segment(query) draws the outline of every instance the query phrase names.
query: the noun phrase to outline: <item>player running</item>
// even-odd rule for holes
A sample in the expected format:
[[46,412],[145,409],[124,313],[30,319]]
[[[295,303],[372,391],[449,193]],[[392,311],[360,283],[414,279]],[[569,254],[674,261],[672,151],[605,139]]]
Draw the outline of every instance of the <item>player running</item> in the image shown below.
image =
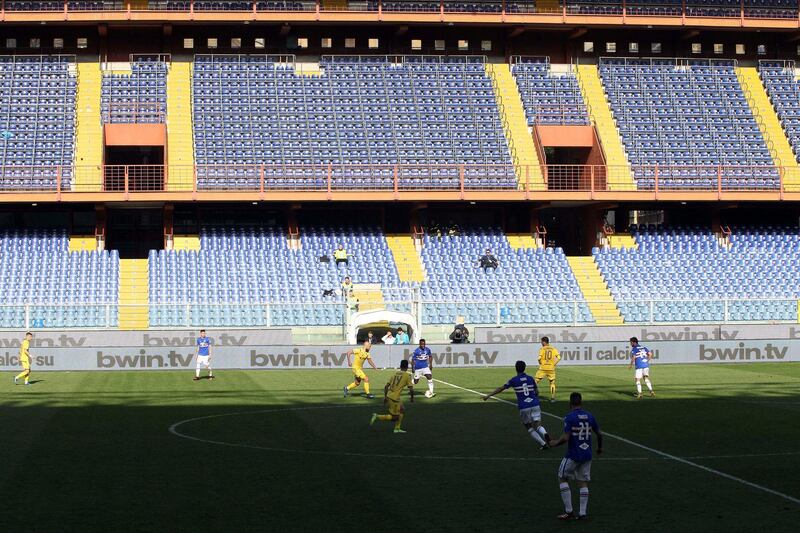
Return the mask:
[[21,343],[19,354],[19,361],[23,371],[14,377],[14,385],[18,384],[18,380],[24,378],[24,385],[30,385],[31,363],[31,357],[29,351],[30,345],[33,335],[31,332],[26,332],[25,338]]
[[413,364],[414,373],[413,380],[414,385],[418,384],[422,375],[426,378],[428,390],[426,397],[431,398],[435,396],[434,389],[434,383],[432,377],[432,364],[431,350],[426,345],[425,339],[420,339],[419,343],[419,347],[415,349],[411,356],[411,361]]
[[548,378],[550,389],[550,402],[555,402],[556,386],[556,365],[560,362],[561,357],[558,351],[555,347],[550,346],[548,336],[541,337],[541,347],[538,358],[539,367],[534,377],[536,383],[538,384],[544,377]]
[[590,480],[590,475],[592,455],[592,431],[597,435],[597,455],[602,454],[602,433],[593,415],[582,408],[582,397],[580,393],[574,391],[570,396],[570,405],[571,411],[564,419],[564,432],[558,440],[549,441],[550,447],[556,447],[568,442],[568,447],[564,458],[561,462],[558,471],[560,493],[565,507],[565,513],[557,516],[558,520],[568,520],[576,517],[573,510],[569,480],[575,480],[579,488],[579,512],[577,516],[578,520],[586,520],[589,495],[588,484]]
[[205,366],[208,372],[208,379],[213,381],[214,377],[211,367],[210,359],[211,357],[210,352],[212,341],[209,337],[206,336],[206,331],[202,328],[196,341],[197,348],[196,351],[196,370],[193,380],[196,381],[200,380],[200,376],[201,366]]
[[[364,373],[363,366],[364,361],[369,362],[373,369],[378,370],[370,354],[371,343],[365,340],[363,347],[352,350],[347,353],[348,366],[350,366],[355,377],[353,382],[342,389],[345,397],[349,396],[349,391],[359,386],[363,380],[366,398],[371,399],[375,397],[370,392],[369,377]],[[354,358],[351,360],[351,355]]]
[[403,359],[400,363],[400,368],[387,383],[384,388],[384,405],[388,405],[389,414],[380,415],[376,413],[372,414],[370,425],[374,424],[376,420],[387,421],[395,421],[394,433],[407,433],[400,428],[404,417],[404,407],[401,398],[401,394],[404,389],[408,388],[410,392],[410,403],[414,401],[414,392],[411,374],[408,372],[409,364],[408,360]]
[[652,358],[652,351],[644,346],[640,346],[636,337],[630,337],[631,353],[631,360],[628,367],[629,370],[635,363],[635,381],[637,390],[636,395],[636,399],[642,399],[642,390],[641,381],[643,377],[645,384],[649,390],[651,398],[655,396],[652,384],[649,378],[649,363]]
[[540,445],[541,449],[547,449],[549,436],[541,423],[541,411],[537,385],[533,378],[525,373],[526,365],[525,361],[517,361],[515,365],[517,376],[513,377],[505,384],[487,395],[483,396],[484,401],[509,388],[513,388],[516,394],[521,419],[530,436]]

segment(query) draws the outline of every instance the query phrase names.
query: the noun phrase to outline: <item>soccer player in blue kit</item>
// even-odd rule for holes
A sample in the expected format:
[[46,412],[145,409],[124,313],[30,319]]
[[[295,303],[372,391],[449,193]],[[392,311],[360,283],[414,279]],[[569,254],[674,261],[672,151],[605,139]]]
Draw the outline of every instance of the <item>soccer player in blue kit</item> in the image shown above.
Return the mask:
[[534,378],[525,373],[526,365],[525,361],[517,361],[515,365],[517,375],[509,380],[506,384],[496,389],[490,394],[483,396],[484,401],[505,390],[511,388],[515,391],[521,419],[530,436],[540,445],[541,449],[547,449],[549,436],[541,423],[541,411],[537,385]]
[[564,432],[560,438],[549,442],[550,447],[556,447],[568,442],[568,448],[558,470],[559,488],[566,512],[556,517],[561,520],[568,520],[576,518],[573,509],[571,492],[569,480],[575,480],[579,488],[579,510],[577,520],[585,520],[587,516],[587,510],[589,495],[588,485],[590,478],[592,455],[592,432],[597,436],[597,455],[602,454],[602,433],[593,415],[583,409],[581,393],[573,392],[570,396],[570,405],[571,411],[564,419]]
[[637,337],[632,337],[629,339],[631,347],[631,360],[628,367],[635,366],[636,399],[642,399],[642,391],[641,380],[644,379],[645,384],[649,390],[651,398],[655,396],[652,384],[649,378],[649,363],[652,358],[652,351],[646,347],[639,345]]
[[428,398],[435,397],[434,388],[434,383],[432,377],[432,369],[431,350],[426,345],[425,339],[420,339],[418,348],[415,349],[411,357],[411,362],[414,374],[412,379],[415,386],[423,375],[427,379],[428,392],[424,395]]

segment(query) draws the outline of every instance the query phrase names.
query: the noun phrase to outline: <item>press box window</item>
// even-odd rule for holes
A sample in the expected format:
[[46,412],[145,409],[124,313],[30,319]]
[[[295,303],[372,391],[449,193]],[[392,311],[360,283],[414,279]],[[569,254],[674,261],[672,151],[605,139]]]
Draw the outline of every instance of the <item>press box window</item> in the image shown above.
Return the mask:
[[422,41],[419,39],[412,39],[411,42],[411,49],[415,51],[418,51],[422,49]]
[[617,49],[616,44],[616,42],[607,42],[606,45],[606,53],[616,53]]
[[207,48],[210,49],[217,49],[218,47],[218,39],[216,38],[208,38],[207,41]]
[[458,40],[458,50],[461,51],[468,51],[469,49],[469,42],[466,40]]
[[309,41],[307,37],[302,37],[297,39],[297,47],[301,49],[307,49],[309,45]]
[[183,48],[186,49],[193,49],[194,47],[194,39],[192,38],[184,38],[183,43]]
[[724,45],[721,43],[715,43],[713,46],[713,50],[714,54],[719,55],[724,53]]
[[321,47],[327,49],[332,48],[332,38],[327,37],[329,38],[322,38],[321,41]]
[[443,40],[435,40],[434,45],[435,50],[438,51],[444,51],[445,49],[445,41]]
[[346,38],[345,41],[345,48],[352,49],[356,47],[356,39],[354,38]]
[[594,51],[594,43],[590,41],[584,41],[583,44],[583,51],[586,53],[593,53]]
[[368,39],[368,48],[371,49],[375,49],[379,48],[379,39],[377,38],[372,38]]
[[762,55],[766,55],[767,52],[766,45],[761,44],[757,46],[757,55],[764,56]]
[[491,40],[482,40],[481,43],[481,51],[491,51],[492,49],[492,44]]
[[41,47],[41,42],[40,38],[31,38],[29,42],[29,47],[35,49],[37,49]]
[[231,41],[231,48],[234,49],[240,49],[242,44],[242,39],[240,38],[232,38]]
[[53,41],[53,48],[58,49],[63,49],[64,47],[64,42],[63,38],[54,38]]
[[630,42],[628,48],[629,53],[634,53],[638,54],[639,52],[639,46],[638,42]]
[[77,41],[77,48],[80,49],[86,49],[88,46],[88,39],[86,38],[78,38]]
[[662,51],[662,44],[659,42],[654,42],[652,43],[651,44],[651,53],[661,53]]
[[736,44],[735,47],[735,53],[738,55],[744,55],[745,53],[745,45],[743,44]]
[[692,43],[691,46],[691,53],[694,54],[701,54],[702,52],[702,44],[700,43]]
[[17,46],[17,42],[16,38],[7,38],[6,41],[6,48],[11,49],[15,49]]
[[264,49],[265,47],[265,39],[263,38],[255,38],[254,43],[254,48],[259,49]]

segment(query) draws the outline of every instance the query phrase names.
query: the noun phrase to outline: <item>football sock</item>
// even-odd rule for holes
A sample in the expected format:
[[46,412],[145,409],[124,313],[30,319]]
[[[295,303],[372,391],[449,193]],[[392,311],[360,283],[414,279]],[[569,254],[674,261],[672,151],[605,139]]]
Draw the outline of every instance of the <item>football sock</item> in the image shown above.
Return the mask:
[[355,381],[347,386],[347,390],[351,390],[357,387],[358,385]]
[[583,487],[579,489],[579,515],[584,517],[587,513],[587,509],[589,497],[589,491],[588,487]]
[[550,385],[550,393],[551,397],[555,397],[556,391],[556,387],[555,382],[551,382]]
[[566,513],[572,513],[573,511],[572,503],[571,498],[571,491],[568,483],[562,482],[559,486],[562,499]]
[[652,384],[649,378],[645,378],[645,383],[649,391],[652,392],[653,390]]
[[368,394],[370,393],[370,389],[369,382],[366,382],[365,380],[364,385],[365,393]]
[[196,368],[195,377],[199,377],[200,375],[200,368],[198,367]]
[[544,438],[547,434],[547,432],[544,426],[540,425],[537,429],[538,433]]
[[528,431],[531,437],[538,443],[542,446],[546,445],[544,440],[539,434],[536,429],[532,428],[531,427]]
[[641,395],[642,391],[641,383],[642,382],[638,381],[636,383],[637,394]]
[[22,378],[25,377],[27,378],[27,371],[24,371],[20,373],[14,378],[17,379],[17,380]]
[[391,421],[392,419],[392,415],[386,414],[382,415],[379,415],[377,416],[377,420],[386,421]]
[[404,413],[400,413],[394,427],[394,429],[400,429],[402,421],[404,417]]
[[428,389],[432,394],[434,391],[434,384],[432,379],[427,381]]

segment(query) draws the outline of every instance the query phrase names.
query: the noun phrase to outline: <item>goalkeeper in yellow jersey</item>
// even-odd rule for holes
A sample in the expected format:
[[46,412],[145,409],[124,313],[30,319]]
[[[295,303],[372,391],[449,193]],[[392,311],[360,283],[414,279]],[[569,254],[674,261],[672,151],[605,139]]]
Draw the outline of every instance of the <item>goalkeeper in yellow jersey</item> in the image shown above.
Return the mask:
[[539,367],[534,377],[535,382],[538,384],[540,380],[547,376],[550,387],[550,401],[555,402],[556,386],[556,366],[561,359],[561,357],[557,349],[549,345],[549,338],[545,336],[541,338],[541,342],[542,348],[540,349],[538,359]]
[[354,381],[342,389],[345,397],[349,396],[350,391],[358,387],[363,380],[366,398],[373,399],[374,395],[370,394],[370,390],[369,379],[363,369],[363,365],[365,361],[369,362],[373,369],[378,370],[370,354],[371,343],[366,340],[361,348],[356,348],[347,353],[348,365],[350,365],[354,376]]
[[410,389],[410,403],[414,401],[413,377],[408,371],[409,364],[408,360],[402,360],[400,364],[400,368],[387,383],[384,388],[384,404],[388,406],[389,414],[378,415],[377,413],[373,413],[370,423],[371,426],[378,420],[395,422],[394,433],[406,433],[401,428],[402,421],[404,417],[404,407],[401,398],[401,394],[405,388]]
[[22,342],[20,347],[19,358],[20,363],[23,369],[21,373],[14,377],[14,383],[17,384],[19,379],[24,378],[24,385],[30,385],[31,361],[31,357],[29,351],[31,341],[34,335],[30,332],[26,332],[25,338]]

